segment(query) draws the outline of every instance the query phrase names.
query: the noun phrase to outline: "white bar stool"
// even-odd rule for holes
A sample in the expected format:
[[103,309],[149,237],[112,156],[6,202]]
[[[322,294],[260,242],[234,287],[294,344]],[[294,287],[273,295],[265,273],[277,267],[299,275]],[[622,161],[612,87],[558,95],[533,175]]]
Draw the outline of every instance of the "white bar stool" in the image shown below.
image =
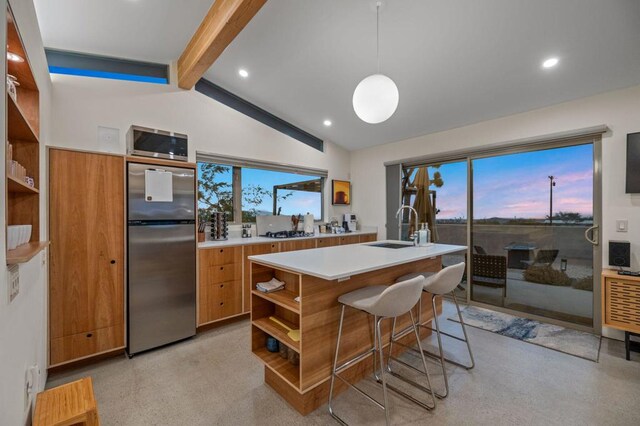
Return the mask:
[[[407,313],[411,313],[412,328],[421,354],[423,353],[418,331],[412,309],[420,300],[425,281],[423,276],[418,276],[411,279],[388,286],[383,285],[366,287],[340,296],[338,300],[342,305],[337,341],[330,387],[329,402],[328,407],[330,415],[344,425],[348,424],[334,413],[332,405],[335,378],[338,378],[367,398],[377,406],[385,411],[386,425],[390,425],[390,419],[387,389],[396,390],[393,386],[388,386],[385,370],[381,329],[382,319],[398,317]],[[339,350],[346,306],[368,313],[374,317],[374,344],[372,348],[338,365]],[[381,404],[365,392],[339,375],[342,371],[374,352],[374,376],[378,379],[375,354],[378,353],[380,360],[380,376],[382,385],[384,404]],[[427,409],[435,409],[436,399],[434,393],[430,392],[432,404],[428,404],[406,395],[410,400]],[[423,371],[427,378],[428,389],[432,388],[424,354],[422,355]]]
[[[464,274],[466,264],[462,262],[443,269],[437,273],[429,275],[425,280],[423,290],[430,293],[432,298],[432,304],[434,316],[435,330],[429,326],[422,324],[421,319],[421,304],[419,305],[418,318],[418,326],[434,331],[436,331],[438,344],[438,354],[434,354],[422,349],[418,349],[425,355],[438,359],[442,369],[445,390],[443,393],[433,392],[437,397],[444,398],[448,396],[449,390],[448,379],[445,365],[445,361],[469,370],[474,368],[475,364],[466,329],[455,294],[455,289],[460,283]],[[454,301],[464,337],[463,338],[441,331],[439,325],[438,318],[436,312],[436,296],[450,294]],[[447,358],[445,358],[441,334],[466,343],[470,360],[470,364],[463,364]],[[389,349],[389,360],[393,359],[395,361],[415,370],[419,371],[414,367],[391,355],[392,345],[398,337],[404,335],[409,331],[411,327],[405,329],[395,335],[395,321],[393,322],[391,343]],[[414,273],[401,277],[396,281],[405,281],[419,274],[423,276],[429,273]],[[393,375],[407,381],[406,379],[391,370],[391,362],[389,361],[388,366],[389,372]],[[414,381],[410,383],[419,387]],[[422,389],[426,391],[431,389]]]

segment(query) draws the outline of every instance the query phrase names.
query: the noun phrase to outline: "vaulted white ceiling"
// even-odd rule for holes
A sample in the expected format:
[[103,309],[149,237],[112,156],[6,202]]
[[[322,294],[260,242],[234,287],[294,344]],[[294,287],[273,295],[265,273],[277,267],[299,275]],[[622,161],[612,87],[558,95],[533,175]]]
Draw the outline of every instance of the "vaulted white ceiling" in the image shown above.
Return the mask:
[[[375,0],[269,0],[204,77],[317,136],[353,150],[521,112],[640,83],[640,0],[384,0],[380,18],[381,71],[395,80],[401,94],[397,113],[385,123],[370,126],[357,118],[350,103],[355,86],[364,77],[375,72]],[[211,0],[174,1],[170,0],[35,0],[45,46],[143,60],[165,62],[177,58],[210,6]],[[561,61],[554,69],[541,69],[542,60],[556,55]],[[245,80],[238,76],[238,68],[245,68],[251,74]],[[325,118],[334,122],[330,128],[323,125]]]

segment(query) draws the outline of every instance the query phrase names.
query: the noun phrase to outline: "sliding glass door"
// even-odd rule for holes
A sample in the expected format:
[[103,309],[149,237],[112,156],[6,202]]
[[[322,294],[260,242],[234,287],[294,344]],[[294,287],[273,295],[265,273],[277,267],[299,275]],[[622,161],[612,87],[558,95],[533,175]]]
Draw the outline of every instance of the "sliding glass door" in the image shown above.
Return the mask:
[[599,138],[586,138],[569,142],[522,145],[492,150],[491,154],[480,151],[462,155],[455,160],[433,161],[401,166],[399,202],[415,208],[418,216],[417,222],[407,208],[403,211],[399,231],[400,239],[407,240],[421,223],[427,223],[432,231],[432,242],[469,246],[467,252],[443,256],[442,263],[444,267],[463,261],[467,261],[467,271],[456,295],[473,304],[486,305],[536,318],[540,317],[588,328],[600,323],[598,306],[600,302],[599,288],[593,286],[599,276],[601,253],[598,243],[601,200],[599,185],[600,143]]
[[[432,241],[442,243],[460,245],[467,245],[467,218],[468,214],[467,197],[468,190],[467,179],[467,160],[460,160],[446,163],[404,167],[402,181],[402,204],[414,207],[418,215],[419,224],[427,223],[432,235]],[[400,236],[405,241],[416,229],[414,216],[406,209],[403,213]],[[465,253],[457,253],[443,256],[442,263],[444,267],[465,261]],[[466,301],[466,276],[456,295]]]
[[589,240],[594,224],[594,144],[586,144],[497,155],[470,159],[472,172],[471,257],[470,300],[589,327],[593,326],[594,245]]

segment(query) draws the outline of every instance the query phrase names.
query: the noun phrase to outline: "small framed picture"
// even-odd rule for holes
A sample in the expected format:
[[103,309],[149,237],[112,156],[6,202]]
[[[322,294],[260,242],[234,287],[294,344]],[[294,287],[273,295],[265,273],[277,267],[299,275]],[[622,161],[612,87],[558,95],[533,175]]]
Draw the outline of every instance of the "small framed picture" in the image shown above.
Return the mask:
[[350,189],[350,181],[332,180],[332,205],[350,205],[351,198]]

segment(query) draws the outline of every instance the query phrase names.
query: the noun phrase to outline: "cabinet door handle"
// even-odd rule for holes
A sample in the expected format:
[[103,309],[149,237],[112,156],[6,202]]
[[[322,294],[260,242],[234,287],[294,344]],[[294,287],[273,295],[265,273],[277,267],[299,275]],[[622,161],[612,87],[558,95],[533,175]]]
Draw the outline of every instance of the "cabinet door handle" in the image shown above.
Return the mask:
[[87,338],[91,338],[92,337],[92,333],[87,333],[86,336]]
[[224,284],[222,284],[221,283],[220,288],[224,288]]
[[111,260],[110,262],[111,264],[115,264],[116,262],[116,260]]
[[220,267],[221,272],[223,269],[224,271],[224,267]]
[[223,306],[224,304],[224,302],[220,302],[220,306]]

